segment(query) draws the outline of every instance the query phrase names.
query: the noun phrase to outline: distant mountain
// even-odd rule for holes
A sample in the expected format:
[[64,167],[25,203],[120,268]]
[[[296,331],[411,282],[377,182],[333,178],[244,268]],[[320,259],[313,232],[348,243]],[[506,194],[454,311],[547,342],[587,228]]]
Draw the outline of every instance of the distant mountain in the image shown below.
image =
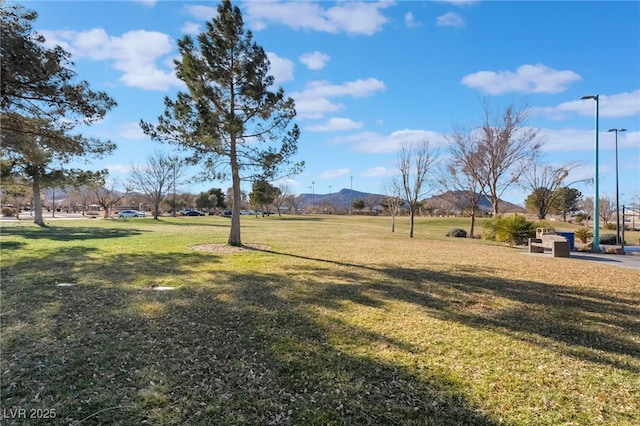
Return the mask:
[[[438,209],[460,210],[459,206],[464,204],[465,196],[462,191],[448,191],[448,192],[428,198],[427,203],[430,207]],[[523,207],[513,203],[499,199],[499,211],[503,213],[526,213],[526,211]],[[489,213],[493,212],[492,199],[493,198],[478,194],[480,196],[478,208],[483,212]]]
[[302,206],[304,207],[313,205],[317,209],[323,206],[331,206],[335,208],[349,209],[353,201],[361,199],[366,201],[371,200],[374,204],[379,206],[382,200],[385,195],[381,194],[376,194],[363,192],[344,188],[337,192],[326,194],[316,194],[306,193],[300,194],[302,201]]
[[[337,192],[326,194],[320,194],[304,193],[300,194],[302,201],[302,207],[312,206],[316,209],[321,209],[330,206],[336,208],[349,209],[353,201],[361,199],[368,204],[372,203],[376,206],[380,207],[382,199],[387,196],[383,194],[369,193],[344,188]],[[426,199],[428,205],[433,208],[457,210],[452,208],[450,200],[452,196],[462,200],[462,193],[444,193]],[[525,208],[500,199],[500,211],[506,213],[512,212],[525,213]],[[483,195],[480,199],[479,206],[481,211],[490,213],[493,209],[492,207],[491,198]]]

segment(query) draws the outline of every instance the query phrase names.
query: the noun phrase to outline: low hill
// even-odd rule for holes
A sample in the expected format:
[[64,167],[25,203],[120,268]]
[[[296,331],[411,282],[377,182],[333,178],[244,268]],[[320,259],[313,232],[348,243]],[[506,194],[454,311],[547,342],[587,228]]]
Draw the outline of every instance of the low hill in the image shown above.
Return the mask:
[[[380,207],[382,199],[387,196],[383,194],[369,193],[344,188],[337,192],[326,194],[319,194],[303,193],[299,195],[302,197],[302,206],[313,206],[317,209],[323,206],[331,206],[336,208],[349,209],[352,202],[361,199],[368,203]],[[448,193],[444,193],[426,199],[427,205],[432,208],[437,209],[443,209],[453,211],[461,209],[453,207],[450,201],[452,196],[462,200],[462,194]],[[500,211],[507,213],[513,212],[524,213],[524,208],[515,204],[500,199]],[[491,197],[482,196],[480,200],[480,210],[488,213],[492,211]]]

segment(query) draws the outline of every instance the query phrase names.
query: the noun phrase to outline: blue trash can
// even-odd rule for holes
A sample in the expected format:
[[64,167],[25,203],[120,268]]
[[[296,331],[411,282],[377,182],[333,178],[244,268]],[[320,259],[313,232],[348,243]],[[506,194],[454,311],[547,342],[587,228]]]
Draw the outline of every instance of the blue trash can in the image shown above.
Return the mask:
[[573,232],[557,232],[555,233],[566,238],[569,243],[570,251],[574,251],[575,247],[575,233]]

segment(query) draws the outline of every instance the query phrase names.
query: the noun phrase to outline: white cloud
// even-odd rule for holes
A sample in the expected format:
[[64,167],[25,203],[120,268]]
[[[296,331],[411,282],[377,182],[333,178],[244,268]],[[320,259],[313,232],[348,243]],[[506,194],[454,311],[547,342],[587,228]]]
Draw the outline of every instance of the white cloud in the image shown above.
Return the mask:
[[154,7],[157,2],[157,0],[133,0],[137,3],[143,4],[144,5],[148,7]]
[[131,172],[131,165],[117,164],[108,164],[100,168],[106,168],[110,173],[123,174],[127,174]]
[[181,32],[186,34],[195,35],[200,33],[201,32],[200,28],[200,24],[188,21],[183,24],[181,28]]
[[336,112],[343,109],[344,105],[340,103],[334,103],[328,98],[337,97],[356,97],[358,98],[370,96],[376,92],[384,90],[385,86],[382,81],[372,78],[349,81],[339,85],[330,83],[325,81],[315,81],[308,83],[306,88],[300,92],[293,92],[289,95],[295,100],[297,113],[300,118],[310,118],[317,119],[322,118],[323,114]]
[[322,118],[324,114],[337,112],[344,109],[344,105],[340,103],[335,103],[325,98],[304,97],[304,93],[300,94],[292,93],[291,96],[295,101],[295,106],[298,118],[303,118],[318,119]]
[[356,122],[347,118],[333,117],[323,124],[311,125],[305,128],[310,131],[317,132],[326,132],[348,130],[362,128],[364,123],[360,122]]
[[469,87],[478,89],[484,93],[492,95],[496,95],[513,92],[522,93],[546,93],[551,94],[564,92],[569,84],[582,79],[580,75],[570,70],[559,71],[541,64],[532,65],[528,64],[519,67],[516,72],[508,71],[501,71],[497,72],[489,71],[480,71],[463,77],[461,83]]
[[375,178],[389,177],[394,175],[395,171],[384,167],[379,166],[377,167],[370,168],[361,173],[360,177]]
[[337,144],[350,144],[353,151],[372,154],[387,153],[391,153],[399,151],[403,145],[416,143],[424,141],[429,141],[431,148],[436,148],[445,144],[446,141],[442,135],[436,132],[423,130],[415,130],[406,129],[393,132],[387,136],[371,131],[362,132],[348,136],[332,138],[328,143]]
[[251,1],[244,4],[246,9],[245,16],[248,23],[256,30],[264,29],[270,23],[280,24],[296,29],[311,30],[335,34],[344,33],[355,35],[371,35],[381,30],[387,19],[380,11],[395,4],[391,1],[369,2],[340,2],[335,6],[325,9],[320,3],[306,2],[291,2]]
[[73,59],[86,58],[97,61],[110,61],[114,69],[123,73],[120,79],[125,85],[152,90],[166,90],[172,86],[181,86],[182,84],[176,77],[172,69],[161,69],[157,63],[161,58],[174,50],[174,42],[167,34],[142,30],[130,31],[119,37],[109,35],[102,28],[97,28],[82,32],[70,31],[43,31],[42,33],[46,38],[48,47],[59,44],[73,55]]
[[440,2],[447,3],[458,6],[465,6],[473,4],[479,1],[480,0],[439,0]]
[[186,12],[195,18],[205,21],[207,21],[217,16],[217,8],[208,6],[198,5],[186,5],[185,8]]
[[572,128],[566,128],[564,129],[539,129],[540,133],[546,135],[545,143],[542,147],[542,151],[551,152],[561,152],[593,150],[594,144],[594,134],[593,130],[589,130]]
[[415,20],[415,19],[412,12],[409,12],[405,14],[404,18],[405,26],[408,28],[415,28],[421,26],[421,23]]
[[128,122],[130,123],[125,123],[120,126],[118,133],[118,137],[125,139],[148,139],[148,136],[145,135],[140,126],[138,122]]
[[293,80],[293,74],[294,64],[291,60],[284,58],[280,57],[276,54],[272,52],[265,52],[268,58],[270,63],[270,73],[274,78],[274,84],[277,86],[286,81]]
[[438,26],[463,27],[465,25],[464,20],[457,14],[453,12],[449,12],[438,17],[436,21]]
[[[628,117],[640,114],[640,89],[633,92],[626,92],[608,96],[604,95],[599,95],[599,117],[614,118]],[[563,119],[572,114],[577,114],[583,116],[594,116],[595,110],[594,101],[591,99],[584,100],[580,99],[570,101],[559,104],[556,107],[536,108],[532,111],[536,114],[547,115],[554,119]]]
[[331,179],[347,175],[352,171],[348,168],[344,168],[342,169],[332,169],[326,170],[318,174],[317,177],[319,179]]
[[[538,129],[540,133],[545,135],[545,143],[542,148],[543,151],[550,152],[568,152],[593,151],[595,140],[593,129],[563,128],[565,129]],[[640,146],[640,131],[635,131],[631,132],[620,132],[618,135],[618,145],[619,149],[638,147]],[[599,134],[599,151],[615,150],[615,146],[614,142],[615,138],[613,132],[607,132],[608,128],[601,128]]]
[[329,55],[318,51],[310,52],[304,54],[299,57],[299,61],[306,65],[309,69],[314,70],[319,70],[325,67],[327,63],[330,59]]

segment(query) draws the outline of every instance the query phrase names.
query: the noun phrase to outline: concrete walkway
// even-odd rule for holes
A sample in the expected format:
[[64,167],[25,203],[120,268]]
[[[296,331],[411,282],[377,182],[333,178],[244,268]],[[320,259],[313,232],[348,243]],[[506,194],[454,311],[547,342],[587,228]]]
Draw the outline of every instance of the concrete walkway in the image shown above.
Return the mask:
[[636,246],[625,247],[626,255],[605,254],[584,252],[571,252],[570,257],[576,259],[583,261],[592,261],[601,262],[604,264],[633,269],[640,270],[640,247]]

